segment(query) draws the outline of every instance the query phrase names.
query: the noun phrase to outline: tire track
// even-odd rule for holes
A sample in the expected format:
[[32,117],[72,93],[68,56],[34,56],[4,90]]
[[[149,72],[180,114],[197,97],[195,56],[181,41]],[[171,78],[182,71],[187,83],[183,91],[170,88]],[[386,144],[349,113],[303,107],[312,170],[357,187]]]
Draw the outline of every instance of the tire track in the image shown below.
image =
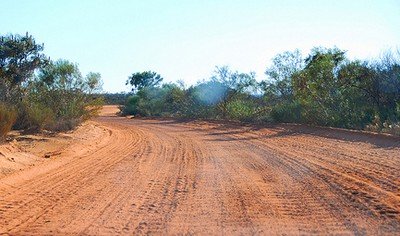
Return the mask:
[[57,160],[47,166],[39,166],[0,181],[0,233],[16,235],[37,234],[80,234],[84,235],[147,234],[225,234],[229,235],[252,234],[400,234],[400,154],[400,145],[386,148],[372,146],[362,141],[356,142],[318,136],[307,133],[279,130],[287,135],[277,135],[276,129],[253,130],[235,125],[220,128],[217,123],[193,122],[184,123],[171,120],[132,119],[104,116],[94,121],[106,130],[102,138],[94,144],[89,142],[78,143]]

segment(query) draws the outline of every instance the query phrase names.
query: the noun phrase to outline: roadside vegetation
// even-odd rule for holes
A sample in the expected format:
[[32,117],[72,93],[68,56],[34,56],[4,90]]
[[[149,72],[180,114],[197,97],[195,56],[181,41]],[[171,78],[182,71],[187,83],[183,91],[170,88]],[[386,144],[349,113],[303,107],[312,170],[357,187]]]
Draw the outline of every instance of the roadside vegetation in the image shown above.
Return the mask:
[[216,68],[210,79],[199,82],[195,85],[187,87],[181,82],[173,83],[162,83],[162,76],[152,71],[134,73],[129,78],[126,84],[132,87],[132,92],[121,107],[121,113],[125,115],[188,118],[219,119],[263,123],[277,122],[296,123],[384,132],[400,135],[400,52],[386,52],[377,59],[368,61],[352,60],[346,57],[346,52],[337,48],[320,48],[314,48],[305,58],[298,50],[284,52],[275,56],[272,60],[272,65],[265,70],[266,79],[259,82],[253,72],[245,73],[232,70],[226,66]]
[[272,59],[272,65],[265,70],[266,79],[258,81],[254,72],[238,72],[226,66],[216,67],[211,77],[188,87],[181,81],[174,83],[164,83],[161,75],[152,71],[137,72],[131,75],[125,84],[132,88],[132,93],[101,94],[102,81],[100,73],[90,73],[83,77],[76,64],[64,59],[53,61],[43,53],[44,45],[37,43],[31,35],[0,35],[0,140],[4,140],[6,134],[13,128],[30,132],[39,132],[44,129],[54,131],[69,130],[96,114],[103,103],[120,105],[121,113],[125,115],[230,120],[259,123],[283,122],[368,130],[378,132],[385,132],[400,135],[400,52],[386,52],[376,59],[367,61],[349,59],[344,51],[337,48],[315,48],[305,57],[297,50],[280,53]]
[[30,132],[38,132],[44,129],[52,131],[70,130],[77,126],[78,124],[96,114],[102,103],[102,98],[93,94],[100,92],[102,83],[100,73],[91,73],[83,77],[79,70],[78,65],[67,60],[63,60],[51,61],[43,52],[44,46],[41,44],[37,44],[31,35],[27,34],[25,35],[12,35],[0,36],[0,141],[4,139],[6,134],[13,128]]

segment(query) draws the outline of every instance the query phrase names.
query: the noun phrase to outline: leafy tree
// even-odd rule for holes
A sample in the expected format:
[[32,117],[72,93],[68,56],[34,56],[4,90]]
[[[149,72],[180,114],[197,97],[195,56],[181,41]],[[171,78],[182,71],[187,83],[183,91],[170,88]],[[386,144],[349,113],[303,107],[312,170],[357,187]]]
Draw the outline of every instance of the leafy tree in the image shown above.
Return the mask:
[[[357,61],[352,61],[344,64],[338,72],[338,85],[340,89],[342,98],[340,103],[341,108],[339,112],[341,113],[341,126],[346,127],[359,128],[363,128],[373,120],[375,113],[375,107],[374,103],[377,98],[375,94],[375,90],[372,81],[374,80],[375,74],[374,70],[369,66],[367,62]],[[366,85],[370,83],[370,87]]]
[[186,97],[186,92],[183,87],[182,84],[179,85],[171,83],[167,85],[168,89],[168,90],[165,96],[165,100],[167,108],[167,110],[171,112],[171,115],[174,115],[181,116],[185,111],[188,107],[189,103],[188,104],[189,100]]
[[220,67],[217,66],[215,70],[214,69],[214,74],[211,76],[210,80],[222,84],[231,90],[238,93],[243,92],[251,92],[255,87],[257,83],[256,84],[255,76],[255,72],[245,73],[241,73],[237,71],[232,71],[228,66],[224,66]]
[[[356,106],[364,108],[365,112],[368,112],[369,123],[375,115],[378,120],[387,121],[400,121],[400,113],[397,112],[397,108],[400,100],[400,59],[388,51],[380,60],[372,63],[358,61],[350,62],[343,67],[339,72],[339,77],[341,82],[346,89],[351,91],[347,95],[348,98],[359,98],[353,101]],[[382,123],[377,125],[383,126]]]
[[260,88],[263,92],[263,109],[261,110],[264,114],[266,120],[272,120],[280,122],[301,122],[301,105],[294,99],[293,78],[294,76],[305,68],[305,61],[302,56],[301,52],[298,49],[293,51],[286,51],[275,56],[272,60],[272,64],[265,72],[267,79],[259,83]]
[[[90,73],[84,78],[81,74],[77,65],[66,60],[59,60],[51,63],[41,69],[34,80],[30,82],[27,88],[29,93],[25,100],[25,109],[24,113],[26,118],[25,126],[32,127],[38,130],[44,127],[55,130],[67,130],[73,128],[82,121],[88,118],[97,112],[102,104],[101,99],[91,96],[92,91],[97,91],[101,89],[101,78],[99,73]],[[46,115],[41,115],[41,113],[46,113]]]
[[133,88],[132,91],[137,91],[147,87],[153,87],[158,85],[162,82],[163,78],[158,74],[155,72],[150,71],[147,71],[143,72],[138,72],[131,75],[128,79],[126,83],[126,85],[130,84]]
[[303,118],[310,123],[326,125],[331,125],[335,124],[339,121],[340,113],[340,101],[341,95],[340,93],[337,73],[341,66],[345,61],[345,52],[335,48],[331,49],[319,48],[314,48],[311,53],[305,61],[306,64],[305,69],[294,75],[293,79],[294,89],[296,99],[299,99],[300,103],[304,108]]
[[43,45],[37,44],[32,36],[27,33],[25,36],[17,35],[0,36],[0,99],[4,101],[11,102],[10,99],[18,97],[19,99],[22,95],[22,91],[20,91],[20,85],[32,76],[33,72],[47,63],[47,59],[43,53]]
[[386,53],[382,55],[379,61],[372,64],[372,67],[375,71],[375,79],[372,80],[375,87],[375,97],[377,97],[375,104],[377,107],[378,112],[381,119],[391,121],[400,121],[400,113],[398,109],[400,106],[400,53],[398,50],[398,54],[394,54],[390,52],[386,52]]
[[[214,74],[210,79],[215,85],[223,88],[226,87],[225,91],[221,100],[217,105],[217,107],[221,114],[222,118],[228,118],[229,114],[229,108],[228,110],[229,103],[234,101],[239,96],[250,93],[256,90],[257,83],[255,79],[255,72],[245,73],[241,73],[237,71],[232,71],[226,66],[222,67],[216,67]],[[217,87],[218,89],[210,88],[213,90],[219,91],[222,89]]]
[[272,64],[265,72],[268,79],[264,81],[262,81],[260,85],[264,91],[265,96],[269,101],[278,100],[286,100],[291,98],[293,94],[292,83],[292,76],[300,71],[304,68],[304,62],[301,53],[298,49],[293,51],[287,51],[279,54],[275,56],[272,60]]
[[65,91],[70,90],[74,90],[78,89],[82,91],[84,82],[80,71],[77,64],[72,63],[67,60],[60,59],[54,62],[50,62],[47,66],[40,70],[38,77],[39,81],[45,84],[49,89],[56,90],[63,90]]
[[89,72],[91,73],[87,74],[84,80],[84,84],[88,87],[84,89],[86,90],[86,92],[90,94],[97,92],[97,93],[100,92],[103,84],[101,78],[101,74],[99,73]]
[[26,131],[39,131],[44,128],[55,130],[60,130],[71,129],[84,120],[95,114],[101,106],[101,99],[92,93],[100,92],[102,83],[100,74],[96,73],[89,73],[86,77],[82,77],[77,65],[66,60],[59,60],[55,62],[50,61],[43,53],[43,45],[37,44],[31,35],[26,34],[25,36],[15,35],[0,36],[0,136],[3,137],[11,127],[22,129]]

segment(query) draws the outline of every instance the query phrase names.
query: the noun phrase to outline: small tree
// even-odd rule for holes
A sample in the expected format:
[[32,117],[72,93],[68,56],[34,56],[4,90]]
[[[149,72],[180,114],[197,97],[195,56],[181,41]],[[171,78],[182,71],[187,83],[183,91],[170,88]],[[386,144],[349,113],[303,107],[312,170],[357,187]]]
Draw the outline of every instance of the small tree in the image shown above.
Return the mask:
[[87,88],[85,90],[88,92],[86,93],[92,94],[96,92],[98,92],[97,93],[101,91],[102,85],[101,74],[99,73],[89,72],[91,73],[87,74],[84,81]]
[[272,60],[272,64],[265,72],[268,78],[266,81],[262,81],[260,85],[264,91],[267,100],[286,100],[291,98],[293,94],[292,81],[292,76],[296,73],[300,71],[304,68],[304,61],[301,54],[299,50],[293,51],[287,51],[279,54],[275,56]]
[[143,72],[138,72],[131,75],[128,79],[126,83],[126,85],[130,84],[133,88],[132,87],[132,91],[137,92],[137,91],[147,87],[153,87],[158,85],[162,82],[163,78],[158,74],[155,72],[150,71],[147,71]]
[[305,61],[306,65],[304,69],[294,75],[293,80],[294,94],[303,107],[304,108],[303,117],[310,123],[326,125],[337,125],[340,121],[341,115],[338,111],[341,109],[340,102],[342,98],[338,76],[338,72],[343,64],[344,65],[346,61],[345,52],[336,48],[331,49],[321,48],[314,48]]
[[[228,110],[229,103],[234,102],[234,100],[245,95],[250,93],[256,89],[257,83],[255,79],[255,72],[245,73],[241,73],[237,71],[232,71],[226,66],[222,67],[217,67],[212,77],[211,78],[211,82],[215,84],[217,87],[225,88],[225,91],[222,93],[223,97],[221,97],[220,101],[217,105],[218,109],[221,113],[222,118],[228,118],[229,108]],[[221,92],[221,88],[217,89]]]
[[33,75],[35,70],[45,65],[48,61],[44,54],[40,53],[43,51],[43,45],[37,44],[32,36],[27,33],[25,36],[15,35],[1,36],[0,39],[0,100],[10,103],[14,102],[22,96],[22,92],[20,90],[20,85]]
[[[55,130],[65,130],[72,129],[82,121],[88,118],[98,110],[101,104],[100,100],[91,95],[92,92],[100,90],[102,85],[100,74],[96,73],[90,73],[84,78],[81,74],[77,65],[66,60],[57,60],[59,61],[49,63],[47,66],[40,70],[35,80],[30,83],[28,87],[29,91],[29,96],[23,100],[26,100],[26,112],[29,121],[35,121],[34,124],[28,123],[32,128],[40,129],[44,127]],[[48,115],[44,116],[40,114],[47,110]],[[48,117],[54,117],[50,121]]]

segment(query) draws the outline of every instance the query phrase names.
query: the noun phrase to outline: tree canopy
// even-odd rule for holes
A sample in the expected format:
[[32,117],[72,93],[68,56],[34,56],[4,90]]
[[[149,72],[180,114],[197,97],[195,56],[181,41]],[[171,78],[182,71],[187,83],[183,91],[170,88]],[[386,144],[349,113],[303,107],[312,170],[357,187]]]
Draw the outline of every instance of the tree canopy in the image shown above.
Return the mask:
[[126,83],[128,86],[128,84],[132,86],[132,90],[135,91],[140,90],[147,87],[151,87],[159,85],[162,81],[163,79],[160,75],[155,72],[149,71],[145,71],[143,72],[137,72],[131,75],[128,79]]
[[43,44],[37,44],[33,37],[27,33],[25,36],[17,35],[12,35],[0,36],[0,95],[2,99],[8,101],[19,92],[14,90],[20,85],[32,76],[35,70],[48,63],[48,58],[42,53],[43,49]]

